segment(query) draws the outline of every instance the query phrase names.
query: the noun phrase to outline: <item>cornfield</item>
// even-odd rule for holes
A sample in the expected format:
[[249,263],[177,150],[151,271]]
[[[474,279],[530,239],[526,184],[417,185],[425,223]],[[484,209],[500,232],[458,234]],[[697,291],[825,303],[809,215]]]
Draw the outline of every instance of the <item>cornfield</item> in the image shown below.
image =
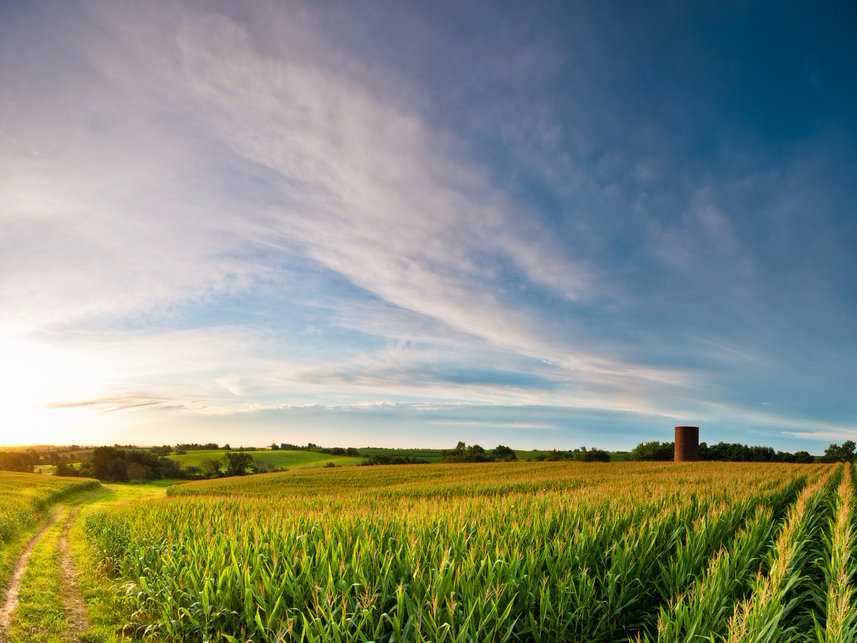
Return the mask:
[[281,641],[513,641],[708,640],[755,641],[809,640],[846,641],[854,638],[853,473],[850,466],[716,463],[502,463],[317,469],[173,486],[169,498],[92,513],[85,528],[105,567],[122,585],[130,632],[160,640]]

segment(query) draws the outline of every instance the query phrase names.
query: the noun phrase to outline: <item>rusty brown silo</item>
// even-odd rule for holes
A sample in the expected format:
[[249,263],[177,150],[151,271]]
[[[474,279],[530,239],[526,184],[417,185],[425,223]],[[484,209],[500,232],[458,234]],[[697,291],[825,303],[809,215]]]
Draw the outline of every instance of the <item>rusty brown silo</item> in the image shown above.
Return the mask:
[[674,462],[694,461],[698,460],[699,431],[699,427],[693,426],[675,426],[675,433]]

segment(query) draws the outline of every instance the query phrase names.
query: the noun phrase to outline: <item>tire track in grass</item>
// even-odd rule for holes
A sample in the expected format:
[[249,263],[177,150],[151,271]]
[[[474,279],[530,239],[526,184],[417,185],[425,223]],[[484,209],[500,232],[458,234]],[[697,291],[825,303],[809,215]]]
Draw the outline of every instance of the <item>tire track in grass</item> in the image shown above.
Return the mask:
[[58,544],[69,508],[63,504],[56,508],[55,517],[34,547],[22,578],[17,608],[12,615],[7,633],[8,641],[16,643],[56,643],[80,640],[74,637],[64,610],[61,588],[60,556]]
[[0,641],[6,641],[11,620],[18,606],[21,586],[29,561],[33,551],[46,532],[56,521],[55,513],[40,527],[27,544],[17,561],[0,610]]
[[60,559],[63,603],[70,630],[68,634],[72,639],[77,640],[88,627],[88,620],[86,608],[80,590],[76,568],[69,547],[69,533],[78,513],[80,507],[74,507],[68,514],[58,544]]

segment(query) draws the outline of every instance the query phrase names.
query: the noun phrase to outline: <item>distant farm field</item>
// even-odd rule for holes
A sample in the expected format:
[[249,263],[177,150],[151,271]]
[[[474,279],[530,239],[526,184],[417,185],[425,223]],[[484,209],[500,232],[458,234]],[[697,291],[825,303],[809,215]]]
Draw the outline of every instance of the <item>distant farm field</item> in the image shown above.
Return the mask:
[[816,630],[839,642],[856,633],[851,582],[853,571],[853,469],[841,465],[521,462],[294,469],[280,473],[188,483],[170,488],[166,498],[90,514],[85,529],[99,559],[122,585],[129,630],[162,640],[475,641],[731,640],[736,641],[818,640]]
[[[347,456],[334,456],[316,451],[300,450],[249,450],[244,452],[252,456],[257,463],[265,465],[275,469],[315,466],[322,466],[328,463],[333,463],[339,465],[356,464],[362,461],[363,457]],[[224,461],[226,450],[193,450],[183,454],[175,454],[168,456],[184,467],[193,466],[199,467],[207,460],[213,460]]]

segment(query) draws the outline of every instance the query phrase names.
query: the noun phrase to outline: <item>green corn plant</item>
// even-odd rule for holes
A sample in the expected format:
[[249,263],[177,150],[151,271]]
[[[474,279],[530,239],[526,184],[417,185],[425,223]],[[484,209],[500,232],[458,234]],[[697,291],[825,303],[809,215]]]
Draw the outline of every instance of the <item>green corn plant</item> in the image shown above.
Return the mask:
[[830,519],[829,534],[825,539],[827,557],[824,572],[826,588],[824,606],[824,622],[815,621],[815,634],[818,641],[826,643],[845,643],[857,641],[857,608],[855,610],[853,582],[857,568],[853,554],[855,545],[854,528],[854,465],[849,465],[848,470],[843,477],[838,490],[835,514]]
[[[688,591],[682,591],[689,564],[683,561],[681,556],[664,564],[663,570],[673,572],[673,581],[667,587],[673,598],[668,606],[660,606],[657,625],[657,641],[693,641],[716,635],[722,635],[735,601],[747,591],[762,563],[764,556],[774,534],[775,518],[796,496],[806,481],[802,478],[791,482],[770,495],[745,504],[748,510],[754,512],[748,516],[742,512],[737,516],[726,516],[723,527],[709,532],[704,529],[693,531],[688,539],[692,544],[713,534],[704,548],[710,550],[714,545],[720,548],[708,564],[707,572],[693,582]],[[699,565],[705,555],[700,544],[688,548]],[[742,518],[747,521],[734,538],[730,538],[731,532]],[[652,633],[646,632],[643,640],[652,640]]]
[[[733,528],[741,535],[752,525],[772,518],[804,479],[819,475],[826,467],[809,465],[694,463],[690,466],[659,463],[502,463],[486,465],[400,466],[306,470],[180,485],[165,499],[89,513],[85,530],[105,568],[122,589],[129,633],[158,640],[259,641],[538,641],[603,640],[632,635],[659,613],[665,598],[701,577]],[[775,507],[760,519],[759,504]],[[680,577],[664,582],[665,570]]]
[[833,473],[805,490],[787,515],[785,525],[778,537],[772,552],[770,565],[767,575],[758,576],[751,596],[737,606],[729,623],[728,640],[733,643],[772,642],[792,639],[798,635],[797,627],[789,622],[796,611],[804,604],[806,580],[805,572],[811,553],[811,546],[822,518],[826,500],[829,496],[841,470],[837,468],[837,473]]

